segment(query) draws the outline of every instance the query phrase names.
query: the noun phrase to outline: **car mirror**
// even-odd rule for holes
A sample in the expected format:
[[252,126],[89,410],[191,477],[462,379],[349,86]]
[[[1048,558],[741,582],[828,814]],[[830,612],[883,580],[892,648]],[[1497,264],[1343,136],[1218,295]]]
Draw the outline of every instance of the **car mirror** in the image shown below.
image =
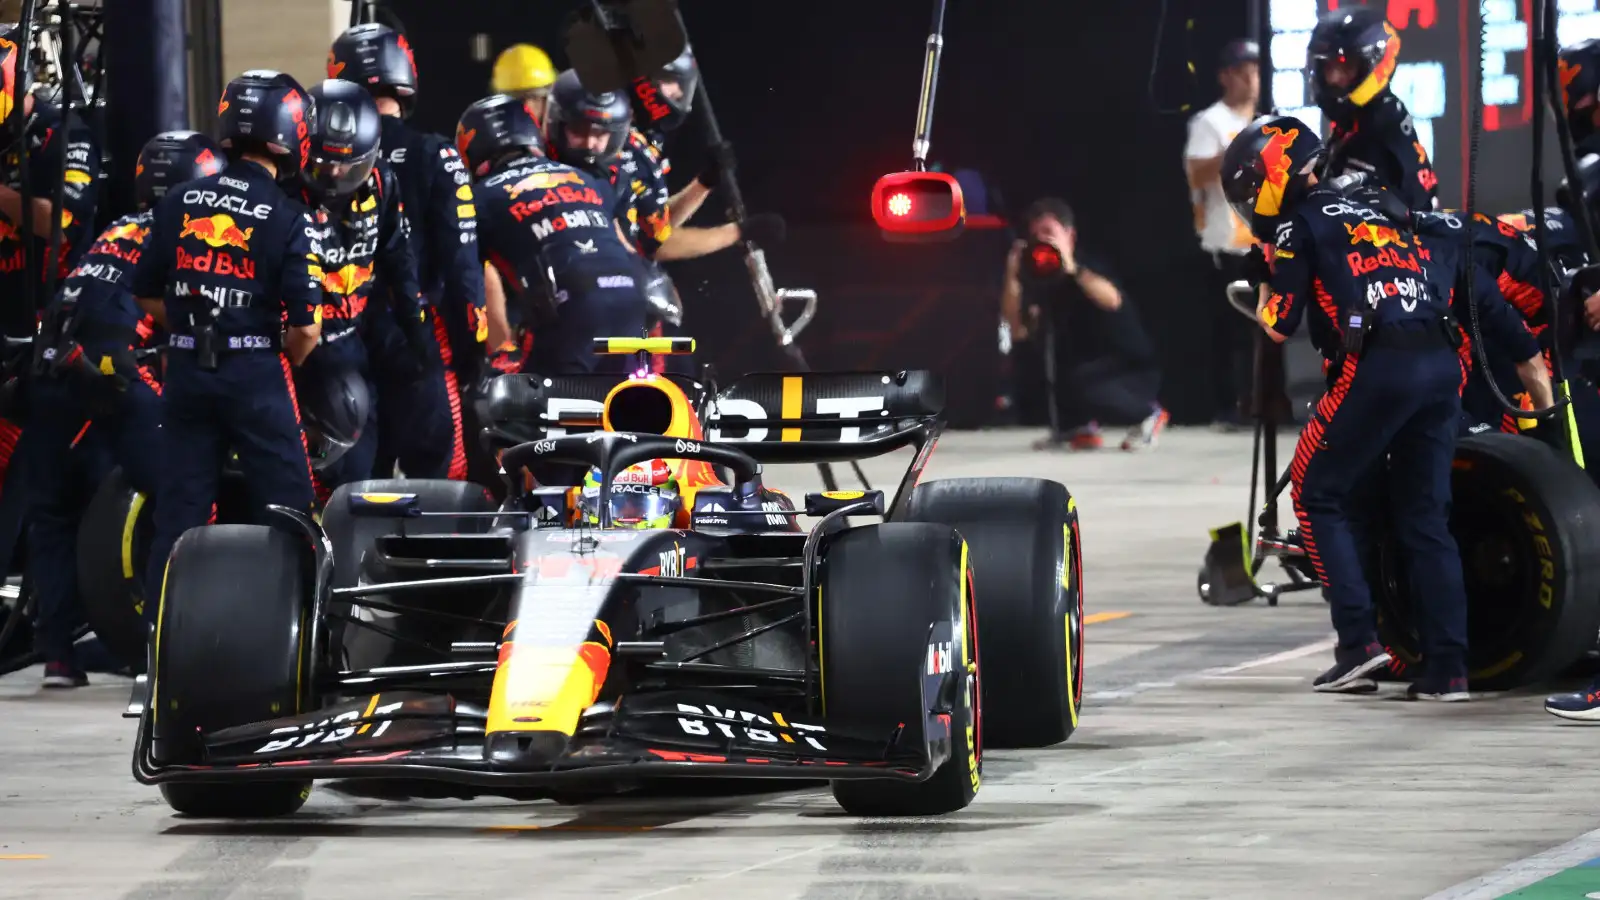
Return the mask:
[[870,508],[859,509],[845,515],[884,515],[886,510],[884,492],[880,490],[868,491],[831,491],[806,493],[805,498],[805,515],[813,517],[821,517],[845,508],[864,503],[870,504]]

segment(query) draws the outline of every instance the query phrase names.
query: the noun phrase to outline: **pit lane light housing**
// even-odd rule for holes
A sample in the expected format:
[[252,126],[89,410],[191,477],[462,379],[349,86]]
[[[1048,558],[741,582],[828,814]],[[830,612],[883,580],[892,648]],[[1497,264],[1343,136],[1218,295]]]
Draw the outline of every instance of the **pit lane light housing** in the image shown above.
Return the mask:
[[927,163],[939,67],[944,40],[942,34],[946,0],[935,0],[930,34],[927,39],[925,61],[913,147],[913,170],[888,174],[879,179],[872,190],[871,213],[885,239],[892,242],[944,241],[955,239],[965,227],[966,213],[961,187],[954,177],[946,173],[928,171]]
[[966,213],[961,187],[953,176],[942,172],[910,171],[886,175],[879,179],[872,193],[872,215],[886,239],[895,242],[951,240],[964,229]]

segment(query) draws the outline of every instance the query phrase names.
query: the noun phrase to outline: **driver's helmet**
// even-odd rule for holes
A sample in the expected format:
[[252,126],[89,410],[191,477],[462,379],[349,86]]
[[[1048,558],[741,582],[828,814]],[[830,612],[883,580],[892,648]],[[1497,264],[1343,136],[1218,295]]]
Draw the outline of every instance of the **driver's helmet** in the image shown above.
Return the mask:
[[[681,503],[677,480],[673,477],[671,467],[663,460],[651,460],[626,469],[614,475],[610,498],[611,522],[614,527],[643,530],[671,528]],[[587,475],[580,492],[579,510],[585,521],[592,525],[600,525],[600,499],[602,472],[594,467]]]

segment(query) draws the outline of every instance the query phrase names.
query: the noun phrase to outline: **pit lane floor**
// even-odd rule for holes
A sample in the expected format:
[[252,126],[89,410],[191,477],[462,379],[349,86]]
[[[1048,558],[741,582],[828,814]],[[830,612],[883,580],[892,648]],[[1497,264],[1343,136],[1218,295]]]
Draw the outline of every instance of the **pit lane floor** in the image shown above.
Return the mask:
[[[1571,841],[1599,826],[1600,766],[1593,765],[1600,733],[1561,725],[1540,710],[1541,691],[1448,706],[1396,703],[1392,687],[1375,699],[1313,695],[1309,679],[1329,663],[1330,630],[1324,606],[1314,593],[1290,596],[1278,607],[1209,608],[1197,601],[1193,584],[1210,528],[1241,517],[1249,469],[1249,436],[1174,430],[1155,454],[1030,454],[1027,430],[948,435],[934,457],[930,477],[1028,474],[1060,479],[1077,495],[1084,522],[1088,613],[1087,706],[1080,731],[1062,747],[987,755],[982,792],[970,810],[938,820],[861,821],[842,815],[824,788],[728,797],[633,797],[570,807],[539,803],[374,800],[321,787],[301,815],[271,824],[182,821],[128,774],[132,723],[119,718],[127,683],[101,676],[91,689],[40,692],[37,669],[0,680],[0,899],[184,898],[521,897],[849,900],[1104,897],[1420,897],[1493,898],[1600,855],[1600,837]],[[818,489],[815,468],[770,472],[771,484]],[[894,483],[893,462],[867,464],[874,486]]]

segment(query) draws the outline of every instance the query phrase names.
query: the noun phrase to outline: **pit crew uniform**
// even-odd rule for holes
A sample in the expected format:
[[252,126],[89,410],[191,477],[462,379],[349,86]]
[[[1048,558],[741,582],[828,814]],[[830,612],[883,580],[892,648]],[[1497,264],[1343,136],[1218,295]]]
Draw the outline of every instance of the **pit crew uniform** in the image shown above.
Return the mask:
[[68,324],[57,346],[52,374],[31,380],[28,438],[23,444],[32,499],[27,560],[39,603],[34,641],[47,667],[47,685],[58,686],[87,683],[72,660],[72,631],[83,619],[77,581],[77,531],[85,509],[111,468],[120,466],[131,485],[158,506],[160,423],[160,386],[133,356],[150,327],[132,295],[133,271],[149,239],[152,214],[148,211],[114,221],[61,286],[57,310]]
[[133,290],[137,297],[164,297],[170,344],[163,393],[164,415],[160,483],[147,596],[159,597],[167,556],[185,530],[206,524],[217,494],[223,461],[230,447],[236,452],[257,512],[272,504],[312,512],[314,496],[289,359],[282,352],[282,328],[313,326],[321,301],[313,223],[305,207],[286,195],[265,167],[236,159],[219,175],[191,182],[168,194],[156,208],[147,245],[135,272]]
[[419,281],[423,289],[437,354],[420,381],[407,361],[394,368],[388,360],[404,360],[410,354],[404,336],[387,310],[374,310],[371,349],[377,358],[380,443],[378,473],[387,472],[389,460],[395,459],[408,477],[464,479],[468,470],[463,436],[461,389],[475,385],[484,367],[483,341],[485,333],[483,276],[478,263],[477,226],[471,180],[456,150],[442,137],[413,130],[397,117],[383,117],[382,152],[397,176],[413,239]]
[[[426,323],[409,226],[398,180],[391,168],[379,160],[362,187],[343,200],[333,200],[336,209],[318,208],[315,214],[321,254],[314,274],[320,283],[322,332],[319,345],[306,359],[298,378],[325,378],[354,372],[367,382],[371,393],[378,391],[365,337],[377,312],[373,300],[389,304],[382,314],[386,325],[396,330],[402,343],[391,349],[385,370],[420,380],[436,358],[438,345]],[[356,444],[334,462],[315,471],[313,480],[319,502],[324,502],[339,486],[372,477],[378,451],[380,414],[376,408]]]
[[[100,151],[89,126],[76,114],[66,115],[58,108],[39,101],[27,127],[30,185],[35,200],[53,200],[58,185],[63,189],[61,260],[54,275],[58,281],[65,279],[92,243],[99,185]],[[10,337],[29,337],[36,331],[38,309],[24,309],[24,263],[23,224],[0,214],[0,298],[0,325]],[[48,237],[34,237],[26,244],[32,271],[39,273],[36,302],[40,309],[51,300],[43,288],[49,273],[44,258],[48,250]],[[6,187],[20,193],[20,161],[15,151],[5,157]],[[62,140],[65,144],[65,169],[61,161]]]
[[613,216],[618,207],[608,184],[597,176],[546,158],[531,155],[509,160],[480,182],[478,202],[485,260],[494,265],[522,309],[553,301],[554,317],[537,326],[525,371],[548,375],[627,370],[627,358],[595,355],[593,348],[594,337],[643,334],[647,310],[642,291],[644,280],[638,256],[618,238]]

